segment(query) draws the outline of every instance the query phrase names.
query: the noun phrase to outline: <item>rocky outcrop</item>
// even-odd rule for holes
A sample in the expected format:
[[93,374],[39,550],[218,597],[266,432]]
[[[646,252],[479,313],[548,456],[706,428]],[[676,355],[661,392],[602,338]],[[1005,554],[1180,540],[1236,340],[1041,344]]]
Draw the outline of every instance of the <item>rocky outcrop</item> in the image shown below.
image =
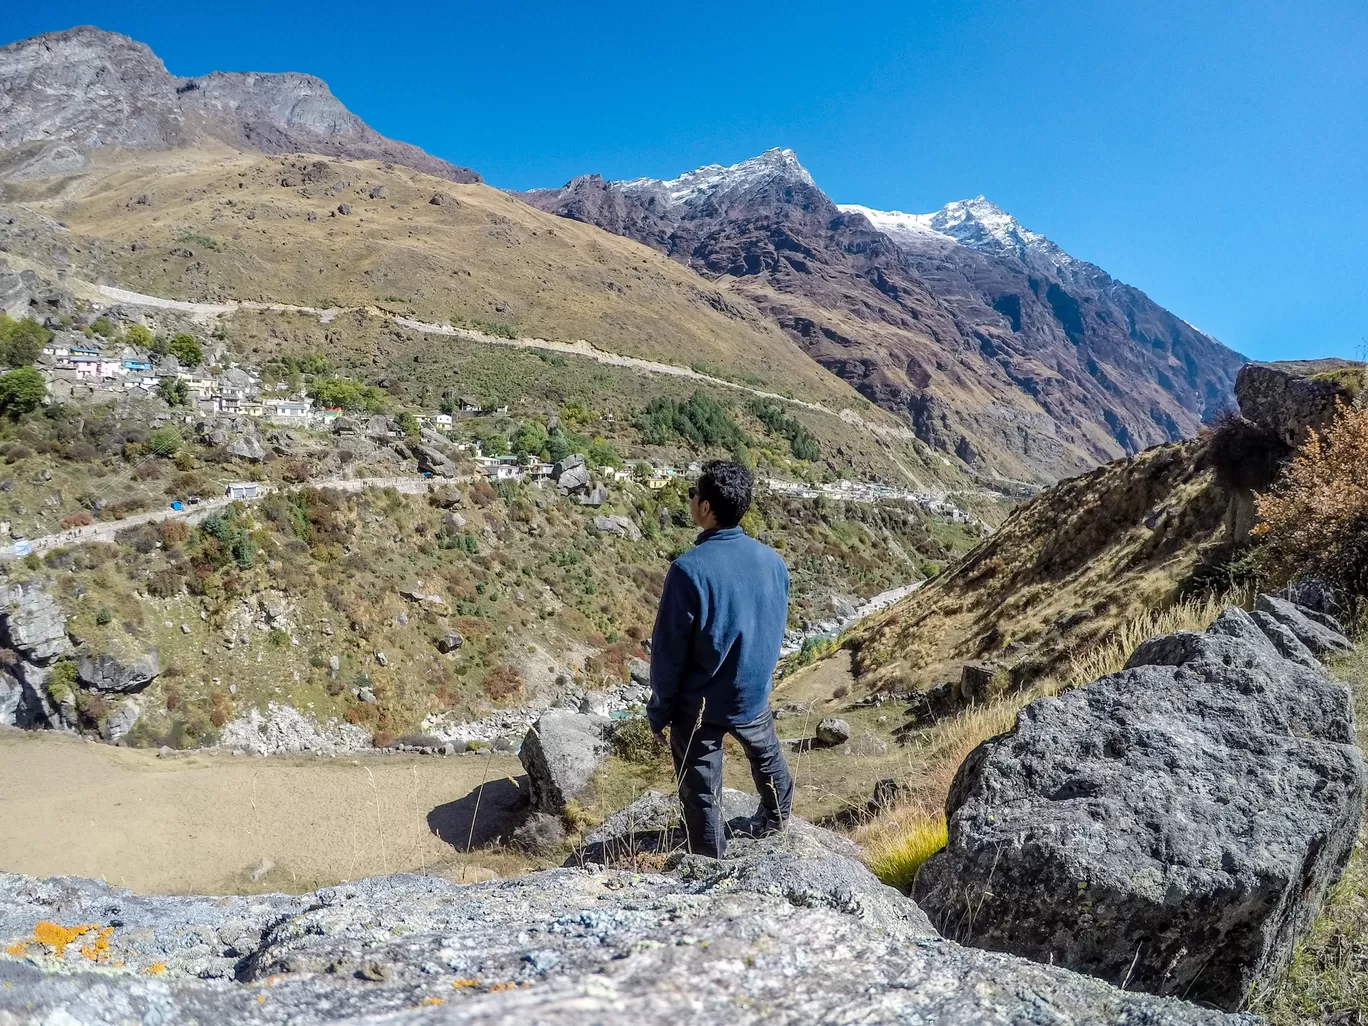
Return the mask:
[[28,176],[80,170],[93,150],[111,145],[136,150],[162,150],[211,142],[268,154],[305,152],[361,160],[384,160],[462,183],[479,182],[477,173],[435,158],[411,145],[384,138],[347,110],[318,78],[302,74],[213,73],[188,79],[171,75],[147,46],[120,35],[87,26],[36,36],[0,48],[0,152],[0,175]]
[[597,531],[603,534],[610,534],[636,541],[640,541],[642,536],[638,527],[629,517],[622,515],[599,515],[592,518],[592,524]]
[[[1278,974],[1357,840],[1368,774],[1354,739],[1350,694],[1314,660],[1287,659],[1288,638],[1307,651],[1288,621],[1310,638],[1309,620],[1278,600],[1259,600],[1270,612],[1229,609],[1204,633],[1182,632],[1145,641],[1120,672],[1024,709],[1011,732],[980,745],[961,766],[948,798],[949,844],[923,866],[914,888],[917,899],[943,933],[966,942],[1076,969],[1128,987],[1236,1008],[1254,985]],[[1329,652],[1348,643],[1319,623],[1314,638]]]
[[6,646],[18,652],[25,661],[45,665],[72,650],[65,629],[66,616],[57,602],[40,584],[26,582],[9,587],[6,596],[6,608],[4,612],[3,633]]
[[586,714],[564,709],[552,709],[543,714],[529,729],[519,751],[519,758],[528,775],[531,807],[536,811],[557,814],[564,812],[568,802],[583,795],[596,771],[608,754],[612,721],[606,717]]
[[161,672],[159,658],[155,649],[129,656],[106,652],[89,651],[83,648],[76,657],[77,679],[81,685],[91,690],[109,693],[137,692],[147,687]]
[[[0,957],[0,1018],[81,1026],[118,1022],[293,1024],[554,1023],[558,1026],[653,1026],[755,1022],[786,1026],[819,1022],[916,1022],[989,1026],[1032,1023],[1145,1023],[1149,1026],[1254,1025],[1252,1016],[1229,1016],[1172,1000],[1121,991],[1075,973],[937,939],[913,902],[877,882],[831,834],[800,826],[779,837],[737,844],[734,858],[721,862],[677,854],[666,857],[666,874],[568,867],[515,879],[461,886],[436,877],[394,876],[358,881],[307,894],[216,898],[137,895],[91,881],[0,875],[0,939],[19,955]],[[59,956],[32,932],[39,921],[86,928]]]
[[[1311,431],[1322,432],[1333,419],[1337,400],[1348,403],[1353,398],[1343,382],[1334,377],[1308,374],[1298,365],[1249,364],[1242,368],[1235,383],[1235,392],[1241,415],[1261,428],[1272,432],[1293,448],[1305,441]],[[1328,370],[1354,366],[1345,361],[1322,361]]]

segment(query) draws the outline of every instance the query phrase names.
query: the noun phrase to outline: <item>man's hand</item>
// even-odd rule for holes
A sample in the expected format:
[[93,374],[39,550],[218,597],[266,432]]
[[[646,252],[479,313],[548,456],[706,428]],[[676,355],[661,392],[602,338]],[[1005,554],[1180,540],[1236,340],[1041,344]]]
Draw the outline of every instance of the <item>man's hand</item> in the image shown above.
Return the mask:
[[658,731],[653,731],[653,735],[658,744],[659,744],[663,747],[669,747],[669,742],[662,729]]

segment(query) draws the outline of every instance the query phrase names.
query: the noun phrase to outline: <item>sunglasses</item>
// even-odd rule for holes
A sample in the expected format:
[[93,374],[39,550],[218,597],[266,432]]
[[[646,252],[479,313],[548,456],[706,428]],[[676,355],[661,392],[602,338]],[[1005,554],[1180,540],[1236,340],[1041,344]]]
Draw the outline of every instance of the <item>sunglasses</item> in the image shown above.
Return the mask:
[[688,491],[688,498],[692,500],[696,498],[698,494],[698,490],[696,486],[689,486]]

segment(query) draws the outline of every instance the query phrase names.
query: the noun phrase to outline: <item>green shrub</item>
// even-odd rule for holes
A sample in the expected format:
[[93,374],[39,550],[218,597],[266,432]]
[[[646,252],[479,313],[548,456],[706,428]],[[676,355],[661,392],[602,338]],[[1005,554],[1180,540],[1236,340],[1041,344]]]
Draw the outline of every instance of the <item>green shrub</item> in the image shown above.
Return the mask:
[[610,741],[613,753],[625,761],[640,765],[651,765],[663,760],[668,753],[657,741],[646,719],[641,717],[636,717],[619,722],[613,732]]
[[183,441],[182,437],[177,429],[168,425],[158,429],[151,433],[143,444],[145,451],[153,455],[169,458],[174,457],[181,448]]
[[42,349],[52,338],[51,332],[31,318],[25,318],[17,321],[0,311],[0,357],[7,366],[19,367],[31,364],[40,354]]
[[182,332],[175,335],[169,344],[169,351],[182,366],[197,366],[203,361],[204,353],[200,344],[193,335],[187,332]]
[[107,607],[101,607],[96,614],[95,621],[96,625],[101,626],[105,626],[111,623],[113,619],[113,612]]
[[42,375],[31,367],[22,367],[0,375],[0,410],[15,419],[36,410],[46,396],[46,386]]
[[112,339],[117,333],[117,328],[106,315],[101,315],[94,320],[90,326],[92,331],[96,334],[108,339]]
[[155,342],[155,338],[151,330],[141,323],[136,323],[129,326],[125,333],[125,341],[130,345],[143,349],[150,349]]
[[77,685],[77,672],[75,663],[67,658],[55,662],[49,670],[45,685],[49,695],[54,703],[60,704],[73,699]]

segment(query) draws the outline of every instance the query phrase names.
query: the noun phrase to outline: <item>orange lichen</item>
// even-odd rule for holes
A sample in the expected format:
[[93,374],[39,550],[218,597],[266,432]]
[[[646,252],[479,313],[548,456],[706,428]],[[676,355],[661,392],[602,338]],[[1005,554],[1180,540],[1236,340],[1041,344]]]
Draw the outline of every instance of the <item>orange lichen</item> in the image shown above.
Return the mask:
[[480,985],[480,980],[473,978],[459,978],[452,981],[452,989],[463,989],[476,987]]
[[52,954],[59,959],[63,958],[68,945],[85,934],[98,929],[97,924],[91,923],[70,927],[65,927],[53,922],[44,920],[36,924],[33,931],[34,941],[52,949]]
[[110,941],[115,929],[112,925],[100,930],[96,938],[91,944],[83,945],[80,949],[81,955],[88,960],[98,963],[103,963],[109,961]]
[[145,971],[149,975],[159,975],[166,972],[167,967],[165,961],[158,961],[148,966]]
[[257,1000],[258,1004],[264,1004],[267,996],[263,993],[258,993]]
[[19,957],[24,955],[31,941],[18,941],[8,945],[5,949],[5,953],[10,956]]
[[445,1003],[445,999],[435,996],[427,996],[421,1000],[420,1005],[439,1005]]
[[515,982],[493,983],[489,988],[491,992],[513,989],[518,985]]

